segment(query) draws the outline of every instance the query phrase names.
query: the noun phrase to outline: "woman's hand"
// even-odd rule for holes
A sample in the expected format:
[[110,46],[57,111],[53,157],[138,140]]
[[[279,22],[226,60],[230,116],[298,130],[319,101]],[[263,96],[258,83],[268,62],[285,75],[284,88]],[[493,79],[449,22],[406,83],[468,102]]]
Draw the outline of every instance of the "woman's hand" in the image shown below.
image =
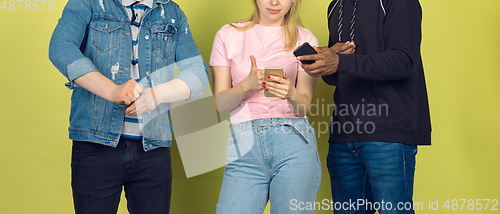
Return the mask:
[[276,96],[282,99],[289,99],[294,96],[296,90],[286,73],[283,73],[283,78],[282,78],[275,76],[268,76],[265,82],[263,82],[263,87],[267,89],[265,90]]
[[264,71],[257,68],[256,61],[256,60],[253,55],[251,57],[250,55],[251,61],[251,69],[249,75],[244,79],[240,82],[244,84],[241,85],[244,86],[245,91],[250,91],[252,90],[259,91],[263,89]]

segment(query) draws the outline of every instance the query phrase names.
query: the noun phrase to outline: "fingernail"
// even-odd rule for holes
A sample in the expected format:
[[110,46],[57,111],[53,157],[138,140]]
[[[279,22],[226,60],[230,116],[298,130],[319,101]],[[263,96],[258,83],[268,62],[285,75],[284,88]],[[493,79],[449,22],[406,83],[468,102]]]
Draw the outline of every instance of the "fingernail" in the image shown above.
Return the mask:
[[263,82],[263,84],[266,84],[266,82]]
[[268,89],[265,90],[268,91]]
[[266,88],[266,85],[263,85],[264,88]]
[[272,78],[269,76],[267,76],[267,78]]

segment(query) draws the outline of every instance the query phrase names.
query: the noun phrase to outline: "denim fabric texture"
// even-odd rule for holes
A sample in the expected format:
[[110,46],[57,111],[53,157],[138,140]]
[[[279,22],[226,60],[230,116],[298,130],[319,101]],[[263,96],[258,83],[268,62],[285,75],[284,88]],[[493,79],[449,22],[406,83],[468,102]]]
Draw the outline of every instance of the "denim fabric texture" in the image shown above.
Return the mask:
[[[49,57],[53,64],[70,81],[65,85],[73,91],[71,102],[71,108],[69,134],[70,139],[82,141],[90,141],[114,147],[118,144],[126,106],[113,103],[93,94],[74,83],[75,79],[87,73],[97,71],[112,80],[115,84],[120,85],[130,80],[130,72],[132,48],[132,41],[130,25],[130,20],[122,3],[117,0],[69,0],[56,27],[52,36],[49,48]],[[178,5],[169,0],[155,0],[152,8],[146,11],[139,35],[139,69],[140,81],[146,89],[174,79],[174,61],[181,72],[175,78],[182,80],[189,86],[191,93],[189,100],[200,97],[209,86],[209,74],[208,69],[192,37],[186,17]],[[171,105],[162,103],[150,114],[143,114],[143,148],[146,152],[159,147],[170,146],[172,138],[172,130],[170,122],[170,113]]]
[[[327,164],[330,176],[333,202],[354,204],[354,206],[337,207],[334,212],[336,214],[356,214],[375,213],[376,203],[379,203],[378,212],[381,214],[414,214],[414,209],[408,210],[404,208],[405,203],[409,202],[412,204],[414,178],[417,150],[417,146],[399,143],[381,142],[330,142],[329,151],[327,158]],[[368,206],[362,204],[368,204],[367,201],[373,204]]]
[[162,214],[169,213],[170,201],[172,185],[172,172],[170,152],[170,147],[159,148],[149,152],[144,151],[140,140],[129,140],[121,139],[116,148],[90,142],[73,141],[72,156],[72,185],[74,204],[76,214],[116,214],[120,200],[122,188],[124,188],[129,212],[133,214]]
[[317,150],[317,146],[314,131],[306,119],[302,118],[264,118],[231,125],[231,131],[229,135],[227,161],[216,214],[262,214],[269,199],[271,207],[271,213],[275,214],[284,213],[314,213],[311,211],[291,210],[291,201],[314,202],[321,183],[321,168]]

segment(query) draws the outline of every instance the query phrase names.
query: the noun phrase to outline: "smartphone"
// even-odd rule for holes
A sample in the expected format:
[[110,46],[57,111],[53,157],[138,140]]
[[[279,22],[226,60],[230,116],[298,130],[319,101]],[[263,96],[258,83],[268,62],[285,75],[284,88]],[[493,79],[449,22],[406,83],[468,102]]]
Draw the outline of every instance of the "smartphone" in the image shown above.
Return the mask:
[[[293,52],[294,55],[298,57],[299,56],[315,54],[317,54],[317,53],[311,45],[307,42],[305,42]],[[316,61],[312,60],[302,60],[304,61],[300,61],[304,64],[312,64]]]
[[[283,68],[279,67],[266,67],[265,70],[265,81],[267,78],[267,76],[276,76],[282,78],[283,78]],[[277,97],[268,91],[264,91],[265,98],[266,97]]]

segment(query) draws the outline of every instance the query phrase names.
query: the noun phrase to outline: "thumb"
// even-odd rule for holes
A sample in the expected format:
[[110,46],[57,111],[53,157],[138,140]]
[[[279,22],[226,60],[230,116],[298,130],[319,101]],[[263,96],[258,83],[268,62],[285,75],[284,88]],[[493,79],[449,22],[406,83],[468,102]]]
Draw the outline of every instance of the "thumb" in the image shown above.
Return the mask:
[[285,72],[283,72],[283,79],[285,79],[285,80],[289,79],[287,73]]
[[138,83],[135,87],[135,89],[136,89],[138,93],[142,93],[144,90],[143,84],[142,83]]
[[252,55],[250,56],[251,60],[251,68],[256,68],[257,70],[256,60],[254,56]]
[[331,48],[325,47],[315,47],[317,46],[313,47],[316,51],[316,52],[321,53],[325,52],[329,49]]

